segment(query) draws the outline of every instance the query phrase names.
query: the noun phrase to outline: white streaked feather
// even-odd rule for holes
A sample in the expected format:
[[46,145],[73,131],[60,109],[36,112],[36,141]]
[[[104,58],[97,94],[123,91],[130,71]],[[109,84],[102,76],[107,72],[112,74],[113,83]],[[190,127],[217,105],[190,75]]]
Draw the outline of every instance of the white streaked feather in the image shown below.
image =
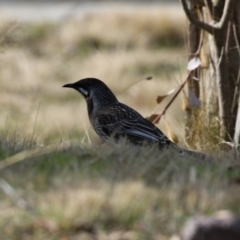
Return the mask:
[[134,129],[129,129],[125,131],[126,133],[138,136],[140,136],[147,139],[152,139],[154,141],[159,141],[159,137],[158,137],[155,135],[151,134],[148,132],[141,131]]

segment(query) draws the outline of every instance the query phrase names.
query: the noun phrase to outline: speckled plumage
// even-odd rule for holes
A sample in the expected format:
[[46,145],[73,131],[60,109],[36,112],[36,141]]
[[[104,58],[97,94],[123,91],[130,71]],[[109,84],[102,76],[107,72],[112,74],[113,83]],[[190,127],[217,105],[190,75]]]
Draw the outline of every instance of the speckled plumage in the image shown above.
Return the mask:
[[119,103],[112,104],[107,107],[102,108],[96,111],[96,113],[90,116],[90,120],[95,130],[100,137],[105,140],[112,136],[115,140],[119,140],[120,138],[125,137],[130,142],[138,145],[144,142],[151,144],[157,143],[160,146],[167,146],[170,142],[166,136],[154,125],[146,119],[144,118],[137,112],[128,106],[118,102]]
[[166,135],[151,122],[143,117],[138,112],[126,105],[119,102],[115,96],[105,83],[95,78],[86,78],[71,84],[67,84],[63,86],[75,89],[83,95],[86,101],[88,110],[89,119],[94,129],[101,139],[106,140],[112,138],[117,141],[122,138],[126,138],[131,144],[140,145],[144,143],[157,145],[161,148],[173,146],[177,149],[180,154],[189,153],[198,153],[190,150],[183,149],[177,146],[166,137]]

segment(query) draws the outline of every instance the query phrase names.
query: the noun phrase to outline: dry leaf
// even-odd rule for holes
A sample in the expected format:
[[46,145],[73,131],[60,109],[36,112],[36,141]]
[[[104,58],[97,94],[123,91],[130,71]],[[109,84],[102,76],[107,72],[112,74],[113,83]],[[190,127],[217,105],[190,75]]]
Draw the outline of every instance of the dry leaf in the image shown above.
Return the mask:
[[196,69],[201,65],[201,61],[199,57],[195,57],[193,58],[188,62],[188,66],[187,67],[188,71],[192,71]]
[[[146,118],[146,119],[155,124],[159,122],[160,118],[159,119],[159,114],[152,114],[151,116],[147,117]],[[157,118],[157,122],[156,120]]]
[[156,100],[158,104],[162,102],[162,100],[173,93],[176,89],[176,88],[173,89],[169,91],[169,92],[164,95],[158,96]]
[[156,100],[158,104],[162,102],[162,100],[167,96],[165,95],[161,96],[158,96]]
[[154,78],[151,76],[149,76],[144,79],[146,80],[152,80]]

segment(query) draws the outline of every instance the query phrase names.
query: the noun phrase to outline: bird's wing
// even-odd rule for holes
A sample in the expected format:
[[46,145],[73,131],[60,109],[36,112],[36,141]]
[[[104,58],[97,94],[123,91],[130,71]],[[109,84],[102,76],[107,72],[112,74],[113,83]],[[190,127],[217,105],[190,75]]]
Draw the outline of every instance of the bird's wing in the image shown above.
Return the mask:
[[123,118],[117,114],[108,114],[103,114],[98,116],[98,122],[102,129],[101,129],[106,135],[110,137],[111,135],[114,139],[118,140],[120,138],[125,137],[131,142],[135,144],[140,144],[144,142],[151,143],[157,143],[161,145],[169,145],[170,141],[157,127],[146,119],[139,115],[135,118],[129,119],[131,118]]

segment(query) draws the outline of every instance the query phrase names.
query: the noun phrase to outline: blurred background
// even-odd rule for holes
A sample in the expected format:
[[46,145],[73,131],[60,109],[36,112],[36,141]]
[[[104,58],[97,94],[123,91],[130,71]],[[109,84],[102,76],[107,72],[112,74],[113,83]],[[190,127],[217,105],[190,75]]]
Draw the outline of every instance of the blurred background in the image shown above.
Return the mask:
[[[61,88],[63,84],[74,82],[82,78],[93,77],[103,80],[114,92],[121,101],[135,109],[146,117],[154,113],[160,113],[169,101],[170,97],[165,98],[158,106],[156,100],[157,96],[165,94],[174,88],[178,87],[186,75],[187,51],[187,23],[179,1],[101,1],[16,1],[9,0],[0,2],[0,93],[0,106],[1,110],[0,121],[1,132],[16,132],[30,139],[33,135],[40,141],[57,139],[82,138],[87,131],[90,136],[95,136],[88,120],[86,106],[83,98],[73,90]],[[181,106],[181,99],[177,99],[174,105],[170,108],[165,117],[158,126],[166,133],[166,121],[170,124],[171,130],[182,138],[184,130],[184,116]],[[144,80],[149,76],[153,77],[151,81]]]
[[[219,152],[219,157],[210,162],[174,155],[171,151],[159,153],[158,149],[148,148],[135,149],[130,146],[117,144],[113,149],[112,145],[86,144],[98,138],[91,128],[88,118],[86,105],[82,96],[71,89],[61,88],[64,84],[88,77],[100,78],[113,90],[119,100],[132,107],[146,117],[154,113],[161,113],[172,97],[168,92],[179,87],[187,75],[188,49],[187,34],[189,26],[179,0],[153,1],[55,1],[43,0],[20,1],[6,0],[0,2],[0,159],[0,239],[22,240],[79,240],[127,240],[134,239],[167,240],[180,239],[172,235],[178,233],[188,218],[198,214],[210,215],[219,210],[229,210],[223,212],[225,218],[233,213],[240,215],[239,200],[240,167],[236,152]],[[169,137],[170,130],[178,136],[180,146],[184,144],[184,101],[183,90],[158,125]],[[202,138],[205,145],[210,146],[207,139],[210,132],[219,141],[217,128],[209,121],[209,128],[202,124],[205,130]],[[185,232],[192,233],[193,227],[189,225]],[[158,105],[156,100],[158,96],[162,96],[162,100]],[[203,218],[200,222],[209,223],[208,219]],[[206,230],[200,225],[200,229],[199,234]],[[200,142],[197,131],[197,144]]]

